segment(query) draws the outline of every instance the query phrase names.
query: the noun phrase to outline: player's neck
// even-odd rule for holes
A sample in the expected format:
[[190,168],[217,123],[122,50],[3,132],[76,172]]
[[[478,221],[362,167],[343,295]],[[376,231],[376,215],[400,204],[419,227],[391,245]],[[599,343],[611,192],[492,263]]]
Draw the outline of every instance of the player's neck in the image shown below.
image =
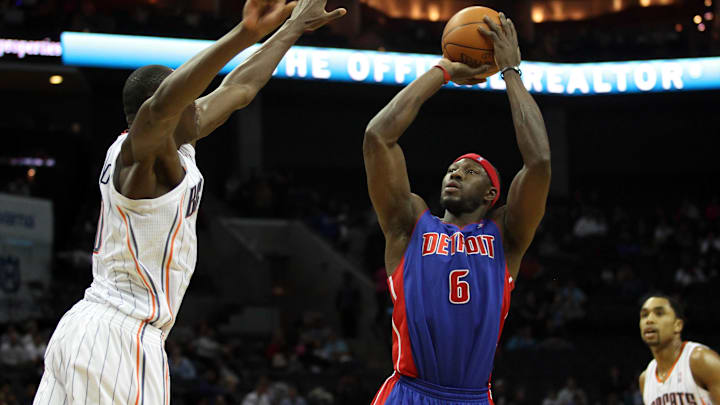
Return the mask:
[[657,367],[660,372],[667,372],[673,366],[681,354],[683,349],[683,343],[681,339],[677,338],[672,340],[670,343],[664,346],[660,346],[651,349],[654,357],[657,362]]
[[457,226],[461,229],[468,225],[473,223],[477,223],[483,220],[487,212],[485,208],[482,208],[478,210],[470,213],[465,213],[458,215],[456,215],[446,210],[442,219],[443,222],[452,224]]

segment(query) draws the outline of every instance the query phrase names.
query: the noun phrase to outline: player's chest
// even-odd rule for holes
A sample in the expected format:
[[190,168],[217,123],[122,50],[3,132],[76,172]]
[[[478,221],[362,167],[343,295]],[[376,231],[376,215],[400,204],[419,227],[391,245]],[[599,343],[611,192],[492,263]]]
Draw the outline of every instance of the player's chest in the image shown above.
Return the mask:
[[497,259],[502,248],[500,239],[494,233],[450,231],[439,229],[427,229],[417,235],[415,249],[423,261],[432,262],[436,261],[441,262],[445,262],[455,259],[465,260],[478,263],[493,261]]

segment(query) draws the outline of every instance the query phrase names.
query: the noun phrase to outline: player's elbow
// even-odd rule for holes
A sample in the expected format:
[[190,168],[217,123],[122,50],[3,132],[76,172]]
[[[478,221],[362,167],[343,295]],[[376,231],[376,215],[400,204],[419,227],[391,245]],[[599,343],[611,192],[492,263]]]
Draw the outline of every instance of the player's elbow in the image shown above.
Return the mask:
[[541,154],[524,163],[527,170],[532,172],[535,174],[542,175],[549,178],[551,175],[551,163],[550,154],[549,152],[546,154]]
[[238,110],[243,108],[250,104],[254,99],[259,91],[260,90],[252,86],[244,85],[227,85],[225,90],[228,94],[228,99],[230,100],[234,110]]
[[370,126],[366,129],[363,141],[363,154],[367,156],[374,153],[379,149],[385,145],[383,138],[378,131],[377,131]]
[[155,121],[158,122],[167,120],[179,114],[180,110],[169,101],[162,98],[154,96],[145,101],[140,110],[146,109],[151,121]]

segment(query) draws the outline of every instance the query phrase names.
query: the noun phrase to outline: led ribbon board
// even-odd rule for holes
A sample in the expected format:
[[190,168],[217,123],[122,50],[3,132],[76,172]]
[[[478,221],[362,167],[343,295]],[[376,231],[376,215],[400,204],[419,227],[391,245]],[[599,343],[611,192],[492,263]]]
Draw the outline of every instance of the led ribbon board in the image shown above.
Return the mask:
[[[569,64],[565,63],[522,62],[523,82],[530,92],[538,94],[586,95],[638,93],[720,89],[720,57],[682,59]],[[330,48],[295,46],[287,52],[272,76],[278,78],[398,85],[406,85],[431,68],[440,58],[436,55],[383,52]],[[149,64],[160,64],[176,68],[213,42],[212,41],[139,36],[65,32],[61,36],[63,63],[67,65],[108,68],[133,69]],[[505,90],[505,83],[495,74],[485,83],[473,86],[460,86],[450,83],[446,87],[473,90]],[[234,58],[220,73],[228,73],[257,49],[260,45],[253,45]]]
[[22,59],[28,56],[42,56],[59,57],[62,53],[62,48],[60,42],[50,41],[49,39],[39,40],[7,39],[5,38],[0,38],[0,59],[6,55],[14,54],[18,59]]

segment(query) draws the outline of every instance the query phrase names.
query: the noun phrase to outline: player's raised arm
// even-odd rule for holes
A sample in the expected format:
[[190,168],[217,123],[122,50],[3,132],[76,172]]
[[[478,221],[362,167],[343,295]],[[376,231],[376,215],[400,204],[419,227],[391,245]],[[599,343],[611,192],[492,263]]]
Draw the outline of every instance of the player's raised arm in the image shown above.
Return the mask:
[[285,54],[304,32],[314,30],[346,14],[346,9],[339,8],[331,12],[325,12],[326,0],[299,0],[291,16],[280,29],[246,60],[227,75],[220,86],[210,94],[197,100],[198,126],[198,139],[207,136],[215,129],[226,121],[233,112],[248,105],[271,77],[272,73]]
[[512,181],[509,191],[503,220],[505,232],[505,239],[510,243],[507,247],[509,267],[512,276],[516,278],[522,256],[528,247],[544,214],[551,176],[550,149],[546,129],[540,109],[525,87],[516,68],[520,65],[521,60],[516,31],[513,22],[500,13],[501,26],[496,25],[490,18],[485,17],[485,22],[490,27],[490,31],[480,28],[481,33],[493,39],[496,64],[504,75],[511,107],[517,142],[523,161],[523,166]]
[[363,145],[363,150],[369,193],[381,227],[385,235],[406,235],[410,233],[417,217],[427,207],[421,198],[411,193],[404,155],[398,143],[399,139],[416,117],[422,105],[449,80],[462,84],[470,84],[480,82],[471,78],[486,71],[488,66],[473,69],[465,65],[442,59],[438,64],[439,68],[433,68],[418,78],[396,95],[388,105],[384,108],[371,120],[366,129]]
[[690,365],[693,376],[697,384],[708,391],[713,404],[720,404],[720,356],[714,351],[708,348],[702,347],[697,347],[690,356]]
[[217,41],[196,55],[170,74],[150,98],[143,103],[136,115],[127,118],[132,122],[129,133],[128,139],[133,161],[138,162],[152,160],[159,149],[166,144],[174,131],[182,112],[203,92],[222,67],[230,61],[236,54],[259,40],[285,20],[295,6],[295,2],[285,4],[285,0],[248,0],[244,8],[244,18],[242,22]]

